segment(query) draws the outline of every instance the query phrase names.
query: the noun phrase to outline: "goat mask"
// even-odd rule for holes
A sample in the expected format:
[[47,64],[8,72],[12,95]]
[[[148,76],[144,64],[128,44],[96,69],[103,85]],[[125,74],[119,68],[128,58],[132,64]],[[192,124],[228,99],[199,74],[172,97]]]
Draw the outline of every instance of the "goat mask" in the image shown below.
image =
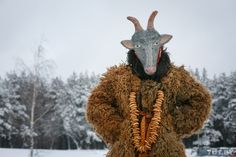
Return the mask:
[[125,47],[131,50],[134,50],[136,55],[142,64],[145,72],[148,75],[153,75],[156,71],[158,66],[157,65],[160,59],[162,51],[162,46],[163,48],[164,44],[168,42],[172,37],[171,35],[165,34],[161,35],[155,30],[154,25],[154,19],[158,12],[154,11],[150,16],[148,21],[147,30],[143,30],[138,20],[134,17],[130,16],[126,18],[133,23],[135,28],[135,32],[133,35],[131,40],[125,40],[121,41],[121,44]]

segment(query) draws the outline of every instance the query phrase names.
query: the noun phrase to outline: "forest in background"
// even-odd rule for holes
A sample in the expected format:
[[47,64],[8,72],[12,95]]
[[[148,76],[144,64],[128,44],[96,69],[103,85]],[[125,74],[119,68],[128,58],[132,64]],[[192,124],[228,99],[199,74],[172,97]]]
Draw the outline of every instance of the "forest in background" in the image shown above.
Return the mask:
[[[45,75],[45,71],[48,71],[48,62],[42,57],[41,53],[37,53],[34,64],[30,70],[26,69],[19,71],[12,71],[7,73],[5,77],[0,77],[0,147],[5,148],[30,148],[33,144],[34,148],[53,149],[102,149],[106,147],[102,141],[95,133],[86,121],[85,116],[87,100],[91,90],[99,81],[100,76],[95,74],[81,73],[80,74],[74,73],[65,80],[63,80],[59,77],[50,78]],[[189,70],[193,77],[194,77],[208,88],[211,93],[213,99],[212,104],[212,112],[209,118],[206,122],[203,129],[199,133],[183,140],[187,148],[197,146],[224,147],[236,147],[236,72],[232,72],[229,76],[223,73],[211,79],[207,77],[207,69],[200,70],[196,69],[194,70]],[[39,46],[38,52],[42,52]]]
[[[57,77],[48,81],[44,79],[38,79],[37,94],[34,118],[35,116],[33,134],[35,141],[34,148],[55,149],[75,149],[80,148],[84,149],[93,148],[104,148],[102,141],[97,136],[86,122],[85,117],[85,110],[88,96],[91,89],[98,81],[98,76],[94,75],[88,76],[88,73],[82,73],[78,75],[74,73],[65,81]],[[30,148],[30,142],[31,130],[30,126],[34,83],[34,78],[32,74],[28,74],[24,72],[18,74],[15,72],[11,72],[6,75],[6,78],[2,79],[0,77],[0,147],[9,148]]]

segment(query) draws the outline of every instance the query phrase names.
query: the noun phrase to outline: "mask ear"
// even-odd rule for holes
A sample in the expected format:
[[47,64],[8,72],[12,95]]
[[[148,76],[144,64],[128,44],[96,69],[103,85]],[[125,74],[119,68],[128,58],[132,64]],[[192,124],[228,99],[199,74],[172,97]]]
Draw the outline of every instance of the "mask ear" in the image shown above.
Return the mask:
[[163,45],[167,43],[167,41],[168,43],[170,39],[171,41],[172,35],[164,34],[165,35],[161,35],[160,40],[160,44]]
[[128,49],[134,49],[133,42],[130,40],[124,40],[120,42],[122,43],[121,44]]

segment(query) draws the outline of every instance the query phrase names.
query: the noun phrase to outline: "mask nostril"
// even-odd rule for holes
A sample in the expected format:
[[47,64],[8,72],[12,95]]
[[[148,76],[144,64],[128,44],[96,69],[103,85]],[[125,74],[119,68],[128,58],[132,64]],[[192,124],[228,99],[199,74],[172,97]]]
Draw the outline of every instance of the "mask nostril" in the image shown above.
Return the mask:
[[156,67],[150,66],[149,67],[145,67],[144,69],[147,74],[154,74],[156,71]]

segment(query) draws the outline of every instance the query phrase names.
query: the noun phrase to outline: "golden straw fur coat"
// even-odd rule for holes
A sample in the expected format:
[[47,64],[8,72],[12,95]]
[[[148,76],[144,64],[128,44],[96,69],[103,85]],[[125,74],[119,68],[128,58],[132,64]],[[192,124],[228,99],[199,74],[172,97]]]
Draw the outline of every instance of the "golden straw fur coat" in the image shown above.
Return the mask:
[[129,96],[131,92],[135,92],[141,95],[141,104],[148,109],[146,110],[152,115],[152,107],[156,99],[158,90],[162,90],[165,96],[162,108],[160,128],[158,130],[157,142],[152,145],[151,149],[148,153],[148,157],[185,157],[184,146],[182,142],[182,138],[191,135],[202,127],[204,122],[207,118],[211,108],[211,99],[209,93],[204,87],[191,77],[189,73],[182,67],[171,66],[166,75],[161,80],[159,83],[151,80],[140,80],[136,75],[132,74],[131,68],[127,65],[113,66],[104,74],[99,85],[93,90],[91,96],[89,97],[87,109],[87,121],[93,126],[96,131],[108,145],[109,147],[108,157],[137,157],[137,153],[135,150],[132,139],[133,139],[130,119]]

